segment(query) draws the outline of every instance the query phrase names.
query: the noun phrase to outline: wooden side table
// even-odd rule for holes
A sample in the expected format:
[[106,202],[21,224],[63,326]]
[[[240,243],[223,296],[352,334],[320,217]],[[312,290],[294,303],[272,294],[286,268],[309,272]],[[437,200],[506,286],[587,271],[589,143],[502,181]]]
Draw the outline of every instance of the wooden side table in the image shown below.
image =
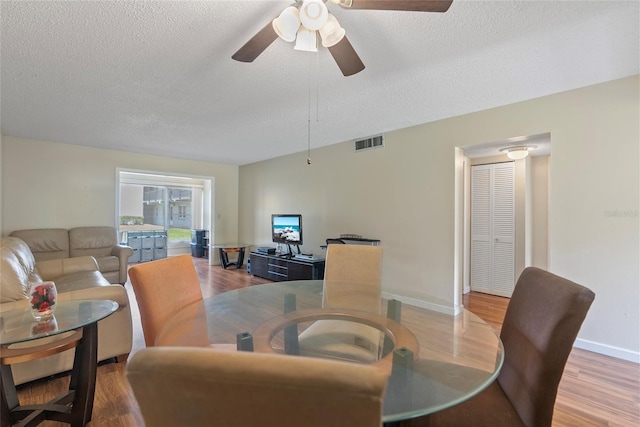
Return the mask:
[[[234,266],[236,268],[240,268],[244,261],[245,249],[251,245],[239,243],[231,243],[229,244],[220,244],[212,245],[212,248],[218,249],[220,257],[222,267],[225,269],[230,266]],[[237,253],[237,262],[229,262],[228,253]]]
[[[28,307],[0,313],[0,407],[2,427],[15,425],[26,426],[34,426],[45,420],[54,420],[68,423],[74,426],[83,426],[91,420],[96,379],[98,338],[97,333],[97,322],[109,316],[118,309],[118,303],[108,300],[73,300],[58,302],[54,317],[45,322],[35,322]],[[44,404],[20,405],[10,365],[46,357],[71,349],[75,347],[75,357],[68,392]],[[37,340],[45,337],[61,335],[60,339],[29,347],[10,347],[16,344]]]

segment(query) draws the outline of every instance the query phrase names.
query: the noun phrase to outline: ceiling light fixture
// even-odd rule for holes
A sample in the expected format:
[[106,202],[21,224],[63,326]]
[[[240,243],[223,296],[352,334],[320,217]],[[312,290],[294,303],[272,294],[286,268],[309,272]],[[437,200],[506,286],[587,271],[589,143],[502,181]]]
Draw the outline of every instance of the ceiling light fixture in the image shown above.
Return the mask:
[[290,6],[283,10],[278,17],[273,20],[272,25],[275,32],[280,38],[288,42],[293,42],[296,38],[296,34],[300,26],[299,12],[297,8],[293,6]]
[[499,150],[507,155],[510,159],[514,160],[518,160],[526,158],[529,154],[529,150],[536,148],[536,146],[517,146],[515,147],[510,147],[504,148]]
[[[317,33],[319,31],[323,47],[333,47],[345,37],[345,31],[340,25],[334,15],[330,14],[323,0],[296,0],[295,5],[289,6],[276,18],[272,22],[273,28],[277,35],[283,40],[289,42],[296,42],[294,49],[304,51],[317,52]],[[340,0],[330,0],[336,3],[340,3]]]
[[316,31],[312,31],[308,30],[303,27],[297,33],[296,42],[294,48],[295,50],[311,52],[317,52]]

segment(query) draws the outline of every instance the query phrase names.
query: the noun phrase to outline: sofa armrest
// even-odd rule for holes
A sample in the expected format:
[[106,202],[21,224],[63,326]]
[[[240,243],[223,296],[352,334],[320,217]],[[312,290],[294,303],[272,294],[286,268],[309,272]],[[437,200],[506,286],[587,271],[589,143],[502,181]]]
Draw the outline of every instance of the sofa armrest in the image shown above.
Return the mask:
[[119,283],[124,285],[127,280],[128,260],[134,253],[133,249],[129,246],[119,244],[113,247],[111,254],[119,258]]
[[36,262],[36,268],[43,280],[53,280],[64,275],[85,271],[99,271],[97,262],[94,257],[90,256],[82,256],[84,257],[66,258]]

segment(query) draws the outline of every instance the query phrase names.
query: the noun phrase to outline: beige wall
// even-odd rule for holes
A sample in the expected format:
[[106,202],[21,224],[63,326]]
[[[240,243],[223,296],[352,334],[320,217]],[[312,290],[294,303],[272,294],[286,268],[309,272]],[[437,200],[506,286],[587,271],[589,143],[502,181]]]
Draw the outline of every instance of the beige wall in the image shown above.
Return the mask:
[[579,345],[612,355],[640,361],[640,304],[639,149],[639,76],[629,78],[462,116],[386,133],[384,149],[353,153],[352,141],[312,150],[312,166],[306,165],[304,153],[240,167],[240,240],[269,244],[269,215],[280,212],[302,213],[304,220],[305,251],[318,253],[325,238],[343,233],[357,233],[382,240],[384,251],[383,279],[384,291],[451,307],[454,303],[454,147],[503,140],[511,137],[551,133],[554,154],[549,158],[549,270],[594,289],[597,296],[580,334]]
[[3,188],[4,206],[3,213],[4,225],[3,236],[18,229],[57,227],[66,228],[90,225],[116,225],[116,169],[120,168],[197,176],[214,177],[215,183],[213,210],[216,214],[214,234],[222,240],[237,240],[238,196],[238,167],[168,158],[43,141],[30,140],[5,136],[3,140],[3,170],[5,177]]

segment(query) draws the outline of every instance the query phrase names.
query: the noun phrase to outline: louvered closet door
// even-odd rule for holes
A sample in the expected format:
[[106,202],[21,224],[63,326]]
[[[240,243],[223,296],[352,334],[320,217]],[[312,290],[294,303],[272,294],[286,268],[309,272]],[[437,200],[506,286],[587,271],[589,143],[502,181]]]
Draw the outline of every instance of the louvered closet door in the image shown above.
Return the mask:
[[471,290],[510,297],[514,288],[515,262],[515,248],[514,244],[515,224],[515,202],[514,163],[506,163],[472,166],[471,187]]
[[489,293],[491,292],[491,270],[490,266],[491,254],[491,246],[490,242],[491,236],[491,165],[472,166],[471,185],[471,234],[472,238],[471,245],[471,289],[475,291]]

